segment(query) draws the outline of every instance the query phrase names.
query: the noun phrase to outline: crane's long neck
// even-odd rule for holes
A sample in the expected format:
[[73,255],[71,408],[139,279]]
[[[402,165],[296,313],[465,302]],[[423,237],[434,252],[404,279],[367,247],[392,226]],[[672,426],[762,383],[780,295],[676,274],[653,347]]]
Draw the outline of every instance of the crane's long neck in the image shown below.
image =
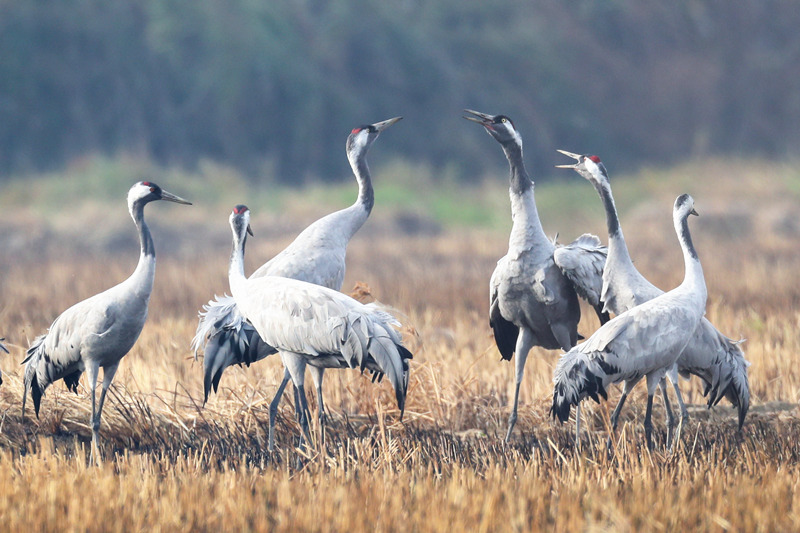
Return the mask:
[[537,211],[534,194],[534,185],[528,174],[523,161],[522,152],[522,147],[514,143],[502,145],[510,167],[510,184],[509,193],[511,202],[513,223],[509,243],[509,249],[520,248],[530,248],[538,244],[548,249],[552,244],[545,234]]
[[598,193],[604,206],[606,217],[608,237],[608,257],[619,260],[624,260],[632,264],[619,220],[610,185],[607,181],[600,181],[593,179],[591,181]]
[[688,216],[678,217],[674,217],[674,226],[680,242],[684,258],[685,268],[685,277],[682,284],[698,292],[702,297],[704,308],[706,297],[706,287],[702,267],[693,243],[688,224]]
[[348,153],[348,159],[358,184],[359,190],[358,196],[354,204],[346,209],[350,213],[347,225],[342,230],[348,233],[348,240],[362,226],[369,216],[374,206],[374,191],[369,168],[366,159],[367,150],[364,148],[354,153]]
[[146,202],[136,201],[129,208],[132,217],[139,233],[140,247],[140,257],[136,268],[130,279],[135,289],[148,297],[152,290],[155,272],[156,259],[154,243],[148,226],[144,219],[143,213]]
[[231,291],[235,299],[246,279],[244,272],[244,261],[245,239],[235,234],[234,235],[233,243],[229,266],[229,282]]

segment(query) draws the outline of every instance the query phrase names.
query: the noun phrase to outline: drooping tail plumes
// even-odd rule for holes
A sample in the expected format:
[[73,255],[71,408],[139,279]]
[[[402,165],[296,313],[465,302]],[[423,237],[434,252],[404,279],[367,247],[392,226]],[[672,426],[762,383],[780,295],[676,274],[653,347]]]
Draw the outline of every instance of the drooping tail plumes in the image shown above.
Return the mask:
[[[681,372],[684,377],[695,375],[701,378],[704,383],[704,395],[707,399],[707,404],[709,408],[718,404],[723,397],[727,398],[737,408],[739,426],[740,430],[749,409],[750,397],[747,369],[750,364],[745,358],[741,345],[744,341],[734,341],[715,331],[714,348],[716,354],[713,364],[694,368],[690,366],[682,367]],[[686,360],[689,364],[692,359],[690,351]]]
[[74,365],[75,361],[67,360],[61,360],[47,353],[45,345],[46,333],[35,338],[27,352],[27,358],[21,363],[26,365],[24,379],[22,414],[24,419],[24,414],[27,392],[30,391],[34,404],[35,411],[38,419],[41,398],[46,390],[55,380],[62,379],[68,390],[77,393],[77,389],[82,370]]
[[44,357],[44,342],[46,334],[37,336],[27,352],[27,358],[21,363],[26,365],[24,377],[24,383],[22,403],[22,417],[24,420],[24,415],[28,390],[30,391],[34,404],[35,412],[38,419],[41,399],[44,390],[50,383],[40,386],[37,375],[37,369]]
[[747,368],[750,364],[745,358],[740,346],[743,341],[735,342],[725,337],[724,341],[725,353],[719,364],[716,373],[719,377],[719,383],[712,387],[708,399],[709,407],[715,405],[725,396],[733,405],[737,407],[738,415],[738,428],[742,428],[746,415],[749,409],[750,395]]
[[577,406],[582,399],[588,396],[599,403],[599,395],[607,400],[607,392],[604,385],[603,379],[606,375],[601,366],[590,363],[587,354],[574,350],[562,355],[557,365],[554,375],[554,382],[553,403],[549,413],[561,422],[568,421],[572,405]]
[[227,367],[236,364],[244,364],[248,366],[254,362],[260,360],[278,351],[263,342],[253,326],[247,322],[239,311],[233,298],[228,296],[216,297],[201,310],[198,327],[192,345],[196,358],[199,351],[204,351],[204,404],[206,403],[211,389],[216,393],[222,374]]

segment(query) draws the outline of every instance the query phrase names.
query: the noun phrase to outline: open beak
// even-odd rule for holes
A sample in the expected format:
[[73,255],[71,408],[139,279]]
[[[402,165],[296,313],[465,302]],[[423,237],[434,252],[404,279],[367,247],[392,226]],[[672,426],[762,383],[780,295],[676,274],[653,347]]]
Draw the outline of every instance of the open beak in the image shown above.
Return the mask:
[[188,205],[192,205],[192,203],[182,198],[167,191],[162,189],[161,192],[161,199],[181,204]]
[[381,122],[375,123],[372,126],[379,132],[381,132],[402,119],[404,117],[400,116],[399,117],[395,117]]
[[490,115],[476,111],[468,109],[464,109],[464,112],[468,113],[474,116],[462,116],[467,120],[475,122],[482,125],[482,126],[487,127],[493,122],[494,117]]
[[580,164],[581,160],[583,156],[579,154],[572,153],[564,150],[558,149],[558,152],[563,154],[576,160],[577,162],[573,164],[555,165],[556,168],[564,168],[573,169],[577,168]]

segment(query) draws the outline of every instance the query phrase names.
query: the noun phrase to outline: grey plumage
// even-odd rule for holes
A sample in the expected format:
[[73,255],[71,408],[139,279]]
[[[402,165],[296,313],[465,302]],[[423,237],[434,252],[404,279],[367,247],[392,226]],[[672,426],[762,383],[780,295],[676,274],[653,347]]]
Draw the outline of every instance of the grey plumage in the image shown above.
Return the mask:
[[585,235],[566,247],[558,248],[545,234],[539,218],[534,197],[534,186],[524,166],[522,140],[509,117],[502,115],[494,116],[470,110],[464,110],[471,115],[463,117],[479,124],[502,146],[510,167],[510,196],[513,224],[510,236],[508,254],[499,260],[490,280],[490,322],[498,348],[503,358],[509,360],[516,354],[515,374],[516,384],[514,400],[506,440],[510,439],[517,417],[519,390],[528,353],[533,346],[568,351],[579,339],[577,328],[580,318],[580,308],[576,289],[590,298],[602,321],[608,320],[599,307],[599,289],[602,284],[601,274],[605,251],[596,237]]
[[[401,416],[404,409],[409,377],[408,361],[413,356],[403,345],[399,334],[393,327],[401,325],[392,315],[374,305],[365,305],[339,292],[322,286],[284,277],[270,276],[249,279],[244,276],[244,248],[249,228],[249,208],[240,205],[236,207],[230,217],[234,240],[229,273],[231,291],[240,311],[254,327],[265,344],[279,351],[292,380],[296,382],[306,363],[318,368],[350,368],[369,369],[386,375],[394,389]],[[306,410],[304,390],[298,387],[303,410]]]
[[[599,396],[607,398],[606,389],[609,384],[625,381],[634,385],[643,377],[647,377],[648,399],[645,423],[648,446],[652,448],[651,431],[652,400],[655,388],[683,351],[705,312],[706,288],[701,265],[691,240],[687,220],[689,214],[695,214],[693,198],[682,194],[676,200],[673,212],[674,223],[684,256],[685,270],[684,281],[676,288],[618,315],[599,329],[586,341],[578,345],[562,356],[555,370],[552,415],[563,422],[568,418],[571,406],[576,405],[587,396],[597,401]],[[616,425],[623,401],[612,414],[612,425]]]
[[[57,317],[46,333],[37,337],[31,345],[23,362],[25,368],[22,413],[24,418],[25,404],[28,390],[31,394],[38,417],[41,397],[48,386],[62,378],[68,389],[76,392],[80,375],[87,370],[92,402],[92,420],[93,444],[97,445],[101,414],[106,393],[121,360],[135,344],[146,320],[150,295],[152,290],[155,271],[155,248],[143,214],[144,206],[151,201],[164,200],[184,204],[190,203],[162,189],[153,182],[137,182],[128,192],[127,202],[129,211],[139,232],[141,252],[136,269],[130,277],[118,285],[74,305]],[[95,409],[95,388],[99,370],[102,366],[104,373],[99,405]]]
[[[353,129],[346,142],[346,153],[359,187],[358,197],[353,205],[317,220],[300,233],[291,244],[273,258],[251,274],[252,279],[267,276],[280,276],[299,280],[338,290],[344,281],[346,252],[349,241],[368,218],[374,205],[374,193],[365,154],[381,132],[401,119],[398,117]],[[192,343],[195,354],[204,351],[204,404],[212,388],[216,392],[222,374],[227,367],[234,364],[249,365],[277,352],[259,340],[255,328],[244,319],[232,297],[222,296],[210,301],[201,311],[197,331]],[[320,420],[323,414],[322,392],[323,368],[311,368],[317,390]],[[271,412],[276,409],[286,383],[290,378],[288,370],[271,406]],[[298,372],[297,379],[292,381],[297,390],[304,387],[304,372]],[[302,420],[306,413],[298,413]]]
[[[683,352],[667,375],[676,387],[676,392],[684,420],[688,415],[677,387],[677,372],[687,377],[694,374],[704,381],[704,393],[707,397],[709,407],[715,405],[725,396],[737,408],[739,427],[743,425],[749,406],[750,397],[747,370],[749,363],[746,359],[739,342],[733,341],[716,329],[707,319],[703,318]],[[605,310],[619,314],[661,295],[663,291],[648,281],[635,267],[629,253],[619,221],[606,168],[599,157],[582,155],[560,150],[558,151],[577,160],[576,164],[558,166],[573,169],[594,186],[604,204],[609,234],[608,256],[603,274],[602,300]]]

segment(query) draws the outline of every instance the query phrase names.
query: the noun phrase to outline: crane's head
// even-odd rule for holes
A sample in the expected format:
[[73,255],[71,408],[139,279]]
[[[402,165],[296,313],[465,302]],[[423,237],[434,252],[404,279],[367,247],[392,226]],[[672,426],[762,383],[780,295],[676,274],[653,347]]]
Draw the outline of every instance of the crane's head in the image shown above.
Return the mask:
[[137,203],[145,204],[153,201],[164,200],[186,205],[192,205],[190,202],[164,190],[155,183],[148,181],[140,181],[132,186],[128,194],[128,205],[132,206]]
[[234,207],[229,219],[233,234],[235,239],[239,241],[244,242],[246,239],[247,234],[253,235],[250,225],[250,211],[247,206],[240,204]]
[[558,149],[557,151],[576,160],[576,163],[567,165],[556,165],[556,168],[566,168],[573,169],[583,177],[593,183],[603,183],[608,182],[608,176],[606,168],[598,156],[594,155],[582,155]]
[[364,154],[379,135],[383,131],[389,127],[402,119],[402,117],[396,117],[373,124],[363,125],[353,129],[348,137],[346,144],[346,149],[348,157],[357,156]]
[[694,207],[694,199],[688,194],[682,194],[676,198],[674,206],[674,218],[677,220],[682,220],[687,218],[691,215],[699,216],[699,214]]
[[477,123],[483,126],[488,133],[503,146],[515,145],[522,150],[522,141],[521,136],[515,128],[511,119],[505,115],[490,115],[472,110],[466,109],[464,111],[473,116],[464,116],[463,118]]

